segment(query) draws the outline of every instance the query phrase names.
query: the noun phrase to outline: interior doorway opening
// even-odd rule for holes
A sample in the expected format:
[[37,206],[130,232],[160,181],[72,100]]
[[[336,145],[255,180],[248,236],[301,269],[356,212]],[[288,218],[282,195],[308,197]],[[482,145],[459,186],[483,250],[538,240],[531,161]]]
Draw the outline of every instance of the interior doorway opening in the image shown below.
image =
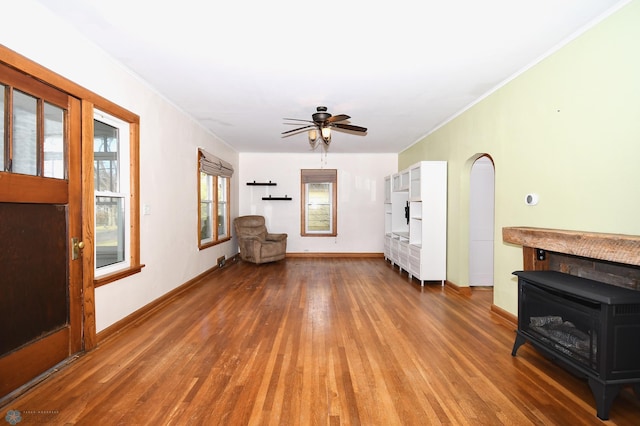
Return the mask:
[[494,282],[494,238],[495,194],[495,167],[492,159],[487,153],[478,157],[472,166],[470,175],[469,210],[469,286],[493,286]]

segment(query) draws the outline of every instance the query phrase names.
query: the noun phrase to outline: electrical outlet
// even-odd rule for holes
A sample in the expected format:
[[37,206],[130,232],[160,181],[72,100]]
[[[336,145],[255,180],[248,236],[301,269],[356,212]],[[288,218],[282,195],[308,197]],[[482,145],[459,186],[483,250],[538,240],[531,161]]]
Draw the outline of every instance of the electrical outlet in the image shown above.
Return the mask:
[[223,255],[217,259],[217,264],[219,269],[220,268],[224,267],[224,266],[226,262],[226,256]]

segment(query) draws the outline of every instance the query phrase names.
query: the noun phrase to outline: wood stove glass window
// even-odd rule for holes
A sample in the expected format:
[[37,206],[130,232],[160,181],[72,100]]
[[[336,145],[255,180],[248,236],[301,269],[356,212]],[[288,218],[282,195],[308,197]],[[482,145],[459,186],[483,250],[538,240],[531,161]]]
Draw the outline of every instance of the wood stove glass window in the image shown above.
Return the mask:
[[524,280],[522,290],[527,302],[524,306],[521,328],[532,337],[541,342],[550,346],[588,368],[596,369],[598,356],[597,350],[598,334],[598,323],[600,308],[599,304],[557,293],[549,289],[542,289],[525,281]]

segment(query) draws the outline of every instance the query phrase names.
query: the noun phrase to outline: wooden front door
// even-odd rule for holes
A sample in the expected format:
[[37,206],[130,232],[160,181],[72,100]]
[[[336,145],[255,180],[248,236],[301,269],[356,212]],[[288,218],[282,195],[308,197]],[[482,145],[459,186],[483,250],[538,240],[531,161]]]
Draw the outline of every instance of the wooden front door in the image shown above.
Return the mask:
[[81,238],[81,174],[80,101],[9,67],[0,64],[0,111],[3,115],[0,133],[5,138],[0,140],[0,278],[0,399],[82,349],[82,265],[80,244],[73,245],[72,238]]

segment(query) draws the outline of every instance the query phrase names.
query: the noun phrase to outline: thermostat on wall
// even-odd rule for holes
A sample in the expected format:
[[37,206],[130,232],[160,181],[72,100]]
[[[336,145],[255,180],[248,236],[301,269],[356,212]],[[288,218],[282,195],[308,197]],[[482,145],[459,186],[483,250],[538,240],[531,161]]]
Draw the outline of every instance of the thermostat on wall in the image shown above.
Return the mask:
[[532,193],[525,195],[525,203],[528,205],[532,206],[537,204],[539,200],[539,198],[538,194]]

